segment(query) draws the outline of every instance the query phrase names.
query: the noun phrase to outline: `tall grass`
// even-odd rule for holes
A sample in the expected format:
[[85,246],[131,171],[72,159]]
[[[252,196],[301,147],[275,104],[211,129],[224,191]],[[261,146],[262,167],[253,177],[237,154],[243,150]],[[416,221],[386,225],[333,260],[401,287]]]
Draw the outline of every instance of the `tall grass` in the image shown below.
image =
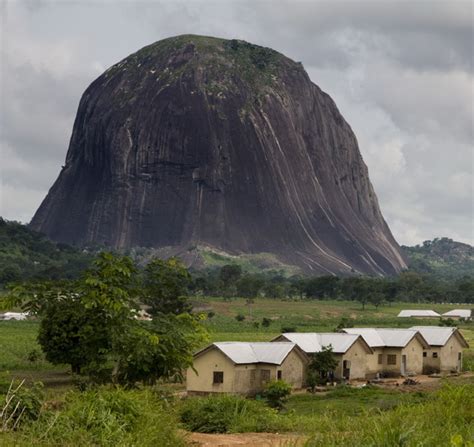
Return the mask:
[[102,446],[106,447],[111,446],[181,446],[185,443],[176,431],[177,426],[171,407],[165,407],[161,398],[150,389],[135,391],[102,388],[85,392],[73,391],[68,393],[64,402],[55,403],[56,409],[43,411],[39,419],[31,423],[15,433],[0,434],[0,445],[10,446]]

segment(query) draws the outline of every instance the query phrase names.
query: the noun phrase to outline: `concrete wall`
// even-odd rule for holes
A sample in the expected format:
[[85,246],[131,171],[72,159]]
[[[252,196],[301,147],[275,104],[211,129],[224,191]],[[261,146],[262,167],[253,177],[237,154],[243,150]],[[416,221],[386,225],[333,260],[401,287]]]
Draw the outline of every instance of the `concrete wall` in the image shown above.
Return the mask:
[[[425,351],[427,355],[423,359],[423,368],[425,373],[440,372],[448,373],[454,371],[460,371],[462,366],[463,346],[455,334],[454,333],[443,347],[432,347]],[[461,363],[459,363],[458,357],[461,353]],[[437,358],[433,358],[433,353],[437,353]]]
[[366,378],[367,372],[367,357],[373,355],[368,353],[362,341],[359,338],[343,355],[337,354],[336,357],[339,363],[335,371],[336,378],[343,378],[343,365],[344,361],[350,362],[350,375],[349,379],[362,379]]
[[423,354],[424,348],[420,341],[415,337],[407,344],[409,345],[402,349],[402,355],[407,355],[407,373],[422,374],[423,370]]
[[[277,380],[277,370],[282,370],[282,379],[289,383],[295,388],[303,388],[306,362],[295,350],[291,351],[281,365],[265,364],[254,364],[236,365],[215,347],[194,359],[194,369],[188,368],[186,376],[186,388],[189,393],[220,393],[255,394],[262,391],[266,384],[266,376],[271,380]],[[223,371],[224,379],[222,384],[213,384],[213,371]]]
[[[406,373],[415,374],[421,374],[423,370],[423,346],[415,336],[404,348],[374,348],[374,363],[371,363],[371,368],[375,366],[377,372],[395,375],[400,375],[402,371],[402,356],[406,355]],[[396,360],[395,364],[388,364],[388,355],[396,355]],[[379,354],[382,354],[382,364],[378,364],[378,358]]]
[[[305,382],[306,372],[306,368],[307,362],[302,357],[296,350],[292,350],[283,362],[281,366],[276,367],[276,371],[281,370],[282,372],[282,380],[283,380],[292,385],[293,388],[298,389],[303,388]],[[275,379],[278,377],[274,377]]]
[[[214,392],[234,392],[234,380],[235,366],[228,358],[217,349],[211,349],[194,359],[194,368],[196,371],[195,373],[192,368],[188,368],[186,378],[187,391],[205,392],[209,393]],[[224,380],[223,384],[213,384],[213,371],[224,371]]]

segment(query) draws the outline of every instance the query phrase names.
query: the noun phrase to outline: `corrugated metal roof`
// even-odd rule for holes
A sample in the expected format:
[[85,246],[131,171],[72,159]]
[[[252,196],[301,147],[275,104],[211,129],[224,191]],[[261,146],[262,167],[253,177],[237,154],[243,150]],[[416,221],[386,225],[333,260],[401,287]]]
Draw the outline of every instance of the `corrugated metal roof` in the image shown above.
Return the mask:
[[357,340],[358,336],[344,333],[284,333],[281,335],[291,342],[296,343],[304,352],[309,353],[321,352],[322,348],[331,345],[334,353],[345,353],[350,347]]
[[472,311],[469,309],[456,309],[449,311],[442,314],[443,316],[448,317],[452,317],[469,318],[471,317]]
[[411,329],[419,331],[426,340],[431,346],[444,346],[448,340],[451,336],[457,329],[452,327],[447,327],[425,326],[416,326],[409,328]]
[[405,347],[414,336],[416,335],[417,331],[412,329],[397,329],[375,328],[348,328],[343,330],[347,333],[361,335],[371,348],[378,347]]
[[220,350],[236,364],[266,363],[280,365],[286,357],[296,345],[290,342],[217,342],[212,344]]
[[411,310],[402,310],[398,315],[398,317],[440,317],[440,314],[432,310],[415,310],[409,309]]

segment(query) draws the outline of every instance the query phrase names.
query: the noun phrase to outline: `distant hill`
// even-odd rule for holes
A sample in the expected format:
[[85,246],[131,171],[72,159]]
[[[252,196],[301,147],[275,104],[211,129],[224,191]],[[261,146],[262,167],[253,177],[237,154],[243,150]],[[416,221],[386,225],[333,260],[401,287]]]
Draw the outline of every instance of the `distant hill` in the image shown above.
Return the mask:
[[7,221],[0,217],[0,287],[10,282],[34,278],[50,279],[69,278],[75,278],[91,263],[92,254],[64,244],[52,242],[45,236],[17,222]]
[[431,274],[439,277],[450,278],[458,278],[467,275],[474,276],[474,247],[468,244],[454,241],[446,237],[424,241],[422,245],[417,245],[412,247],[402,246],[402,249],[409,260],[409,265],[410,269],[420,273]]

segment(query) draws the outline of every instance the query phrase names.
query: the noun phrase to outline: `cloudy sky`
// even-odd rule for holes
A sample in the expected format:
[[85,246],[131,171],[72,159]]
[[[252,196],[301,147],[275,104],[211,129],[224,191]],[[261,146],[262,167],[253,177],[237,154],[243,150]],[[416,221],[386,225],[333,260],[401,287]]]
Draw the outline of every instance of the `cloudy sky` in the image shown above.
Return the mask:
[[140,1],[3,1],[1,5],[0,114],[1,176],[0,215],[10,220],[29,221],[55,179],[65,158],[74,118],[81,94],[90,83],[109,66],[142,47],[162,38],[185,33],[192,33],[242,39],[273,48],[303,63],[313,81],[331,95],[356,134],[384,215],[398,242],[410,245],[442,235],[473,244],[474,206],[473,202],[474,166],[473,143],[473,3],[452,1],[274,1]]

